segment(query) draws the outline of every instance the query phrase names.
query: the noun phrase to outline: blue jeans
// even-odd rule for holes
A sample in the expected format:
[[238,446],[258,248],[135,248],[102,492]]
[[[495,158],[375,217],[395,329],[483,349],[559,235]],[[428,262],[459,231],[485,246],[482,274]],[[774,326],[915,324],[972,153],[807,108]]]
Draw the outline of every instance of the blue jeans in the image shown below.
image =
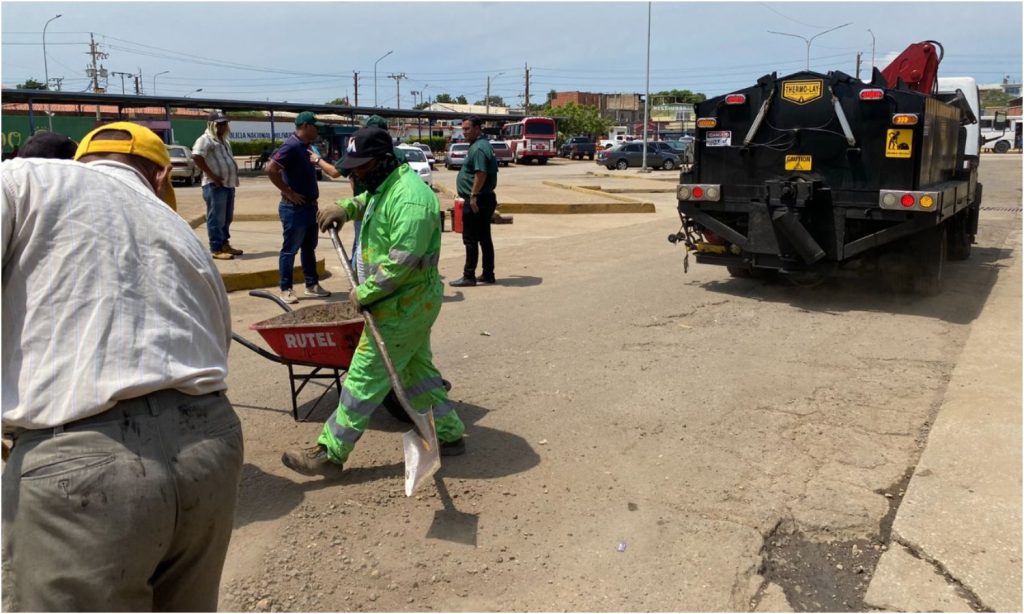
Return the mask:
[[203,197],[207,207],[207,227],[210,251],[214,253],[221,251],[224,243],[228,242],[230,235],[229,228],[233,218],[235,195],[235,188],[219,187],[210,182],[202,187]]
[[283,243],[279,258],[280,290],[291,290],[295,255],[301,251],[300,259],[306,287],[318,285],[318,277],[316,266],[315,249],[318,243],[318,229],[316,220],[317,206],[315,202],[296,206],[283,200],[279,205],[279,215],[283,225]]

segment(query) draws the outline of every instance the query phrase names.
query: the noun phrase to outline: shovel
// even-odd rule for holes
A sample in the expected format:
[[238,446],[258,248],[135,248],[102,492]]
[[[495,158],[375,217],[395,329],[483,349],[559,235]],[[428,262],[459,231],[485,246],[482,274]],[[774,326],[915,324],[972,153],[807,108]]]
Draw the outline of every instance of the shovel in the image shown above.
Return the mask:
[[[383,338],[369,309],[365,306],[361,306],[361,313],[378,349],[389,375],[395,395],[414,426],[414,430],[405,433],[403,437],[403,445],[405,464],[405,495],[410,496],[424,482],[428,480],[440,467],[439,447],[432,412],[428,411],[422,414],[412,408],[388,352]],[[357,282],[347,254],[338,235],[337,227],[331,227],[330,238],[344,270],[351,284],[352,292],[356,291]]]

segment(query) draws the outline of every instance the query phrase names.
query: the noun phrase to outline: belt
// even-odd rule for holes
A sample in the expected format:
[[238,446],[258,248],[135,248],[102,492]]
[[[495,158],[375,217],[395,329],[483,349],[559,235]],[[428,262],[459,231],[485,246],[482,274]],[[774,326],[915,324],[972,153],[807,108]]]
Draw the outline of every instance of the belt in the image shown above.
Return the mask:
[[161,400],[165,397],[175,397],[186,396],[197,400],[212,396],[223,396],[225,391],[218,391],[202,395],[186,395],[175,390],[161,390],[143,396],[125,400],[117,401],[114,406],[100,413],[50,428],[33,429],[15,428],[10,437],[16,440],[23,435],[48,433],[55,436],[67,431],[78,430],[100,424],[119,421],[142,415],[149,415],[156,416],[160,414]]

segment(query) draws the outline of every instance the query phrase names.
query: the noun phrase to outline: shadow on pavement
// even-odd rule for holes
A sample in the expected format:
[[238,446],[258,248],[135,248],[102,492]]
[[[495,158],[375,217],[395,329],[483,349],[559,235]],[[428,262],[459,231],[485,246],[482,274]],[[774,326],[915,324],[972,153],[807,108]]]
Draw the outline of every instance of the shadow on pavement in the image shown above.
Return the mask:
[[710,291],[771,302],[788,303],[795,307],[813,312],[836,313],[859,311],[902,314],[933,318],[956,324],[968,324],[977,318],[997,279],[999,271],[1007,266],[1004,262],[1012,255],[1012,250],[998,247],[981,247],[975,246],[968,261],[946,263],[944,291],[937,296],[927,297],[892,290],[877,276],[865,271],[844,271],[814,287],[795,286],[780,278],[765,280],[735,278],[693,283]]
[[539,285],[543,283],[543,278],[539,277],[516,275],[504,277],[497,277],[496,284],[494,285],[514,287],[527,287]]

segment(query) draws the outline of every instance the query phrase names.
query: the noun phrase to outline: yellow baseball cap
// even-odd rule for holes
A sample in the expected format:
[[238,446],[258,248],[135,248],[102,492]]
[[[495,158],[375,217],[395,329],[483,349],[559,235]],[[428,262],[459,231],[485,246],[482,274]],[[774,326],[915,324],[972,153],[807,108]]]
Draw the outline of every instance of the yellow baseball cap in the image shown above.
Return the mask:
[[[156,164],[162,168],[171,164],[165,143],[151,130],[141,125],[130,122],[113,122],[96,128],[87,134],[79,144],[74,159],[78,160],[86,155],[100,153],[115,153],[139,156]],[[169,173],[165,181],[163,200],[176,211],[176,200]],[[119,140],[95,139],[96,134],[110,130],[128,132],[132,138]]]

